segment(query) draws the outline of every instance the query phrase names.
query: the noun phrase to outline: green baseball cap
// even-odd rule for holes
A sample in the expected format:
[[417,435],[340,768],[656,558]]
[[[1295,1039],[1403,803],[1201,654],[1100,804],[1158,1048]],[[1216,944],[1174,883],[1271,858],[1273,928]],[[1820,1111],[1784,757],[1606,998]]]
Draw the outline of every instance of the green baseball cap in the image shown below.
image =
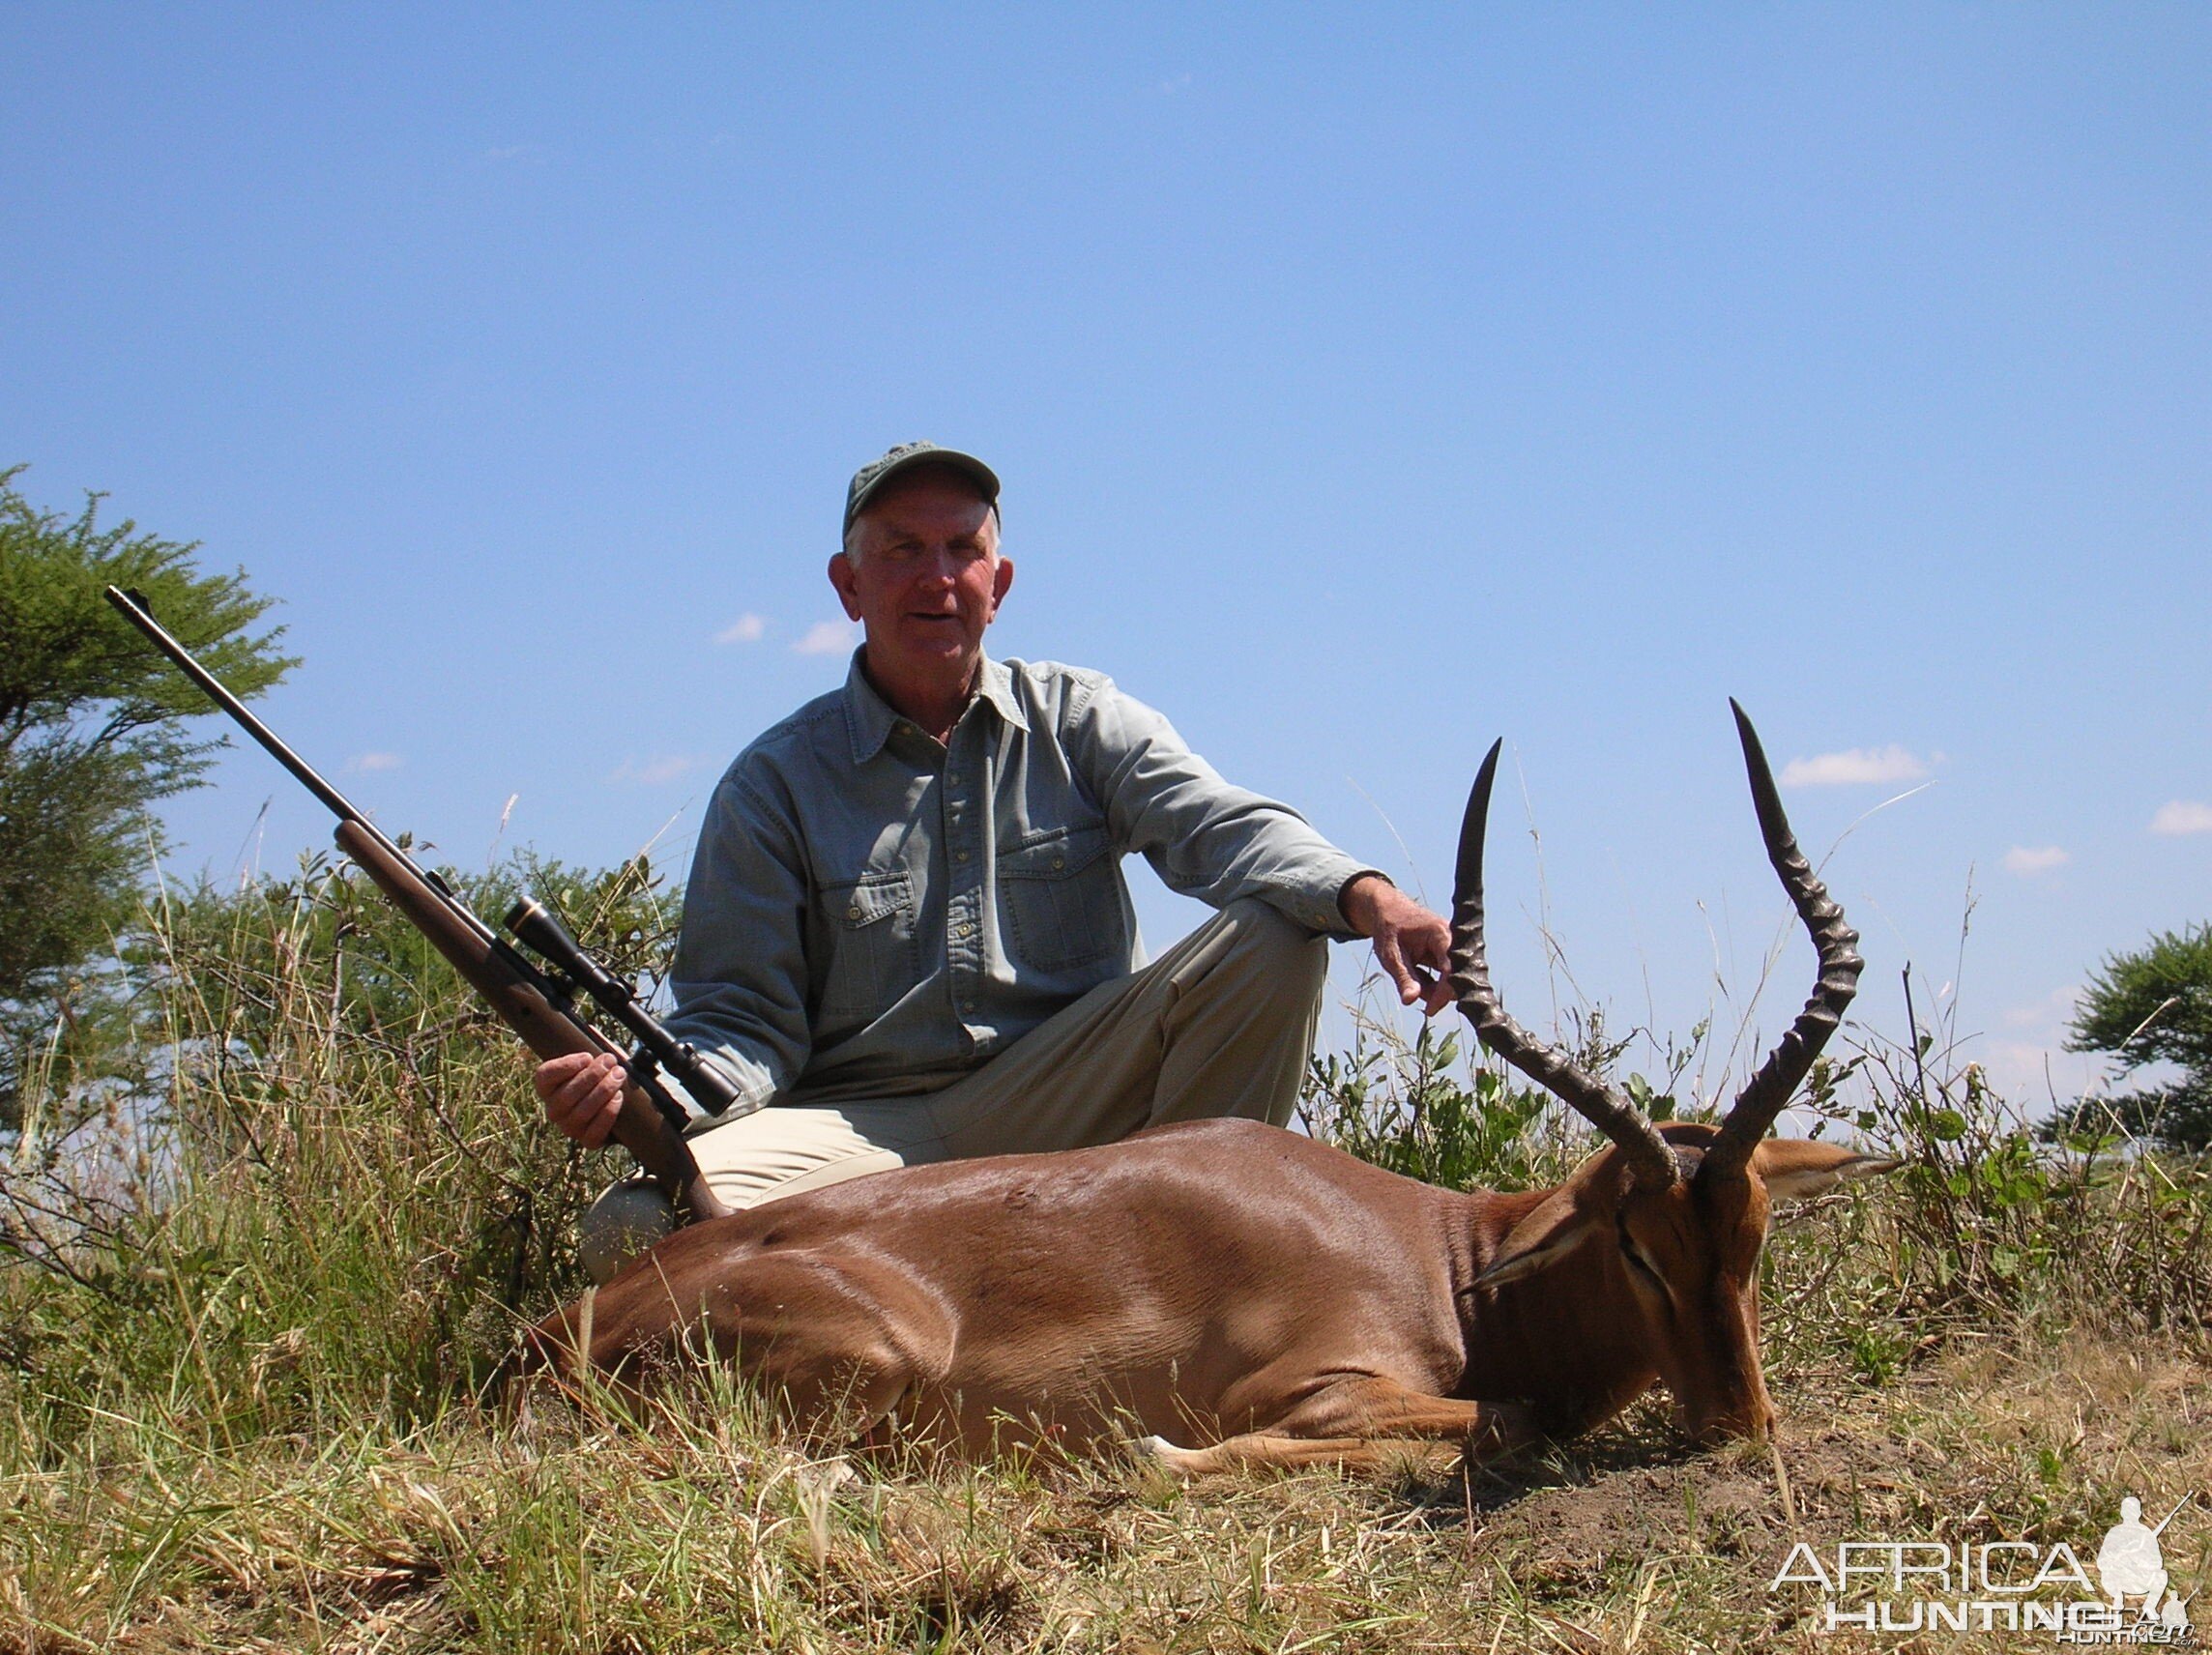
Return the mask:
[[859,470],[850,480],[843,526],[847,532],[869,502],[891,479],[916,466],[936,465],[951,468],[973,481],[985,504],[996,508],[1001,486],[998,477],[988,466],[972,455],[923,441],[898,445]]

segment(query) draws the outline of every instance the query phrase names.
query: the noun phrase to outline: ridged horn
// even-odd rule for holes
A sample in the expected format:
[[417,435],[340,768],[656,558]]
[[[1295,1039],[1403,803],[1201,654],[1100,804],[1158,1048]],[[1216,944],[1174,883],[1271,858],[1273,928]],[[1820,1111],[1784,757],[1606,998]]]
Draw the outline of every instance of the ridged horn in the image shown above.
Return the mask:
[[1783,808],[1772,773],[1754,727],[1741,707],[1732,698],[1731,702],[1743,750],[1753,798],[1768,857],[1810,934],[1818,954],[1819,969],[1815,989],[1795,1022],[1739,1093],[1701,1164],[1700,1176],[1725,1176],[1742,1174],[1754,1150],[1810,1069],[1853,999],[1863,961],[1856,951],[1857,937],[1798,847]]
[[1581,1068],[1557,1048],[1535,1039],[1506,1013],[1490,980],[1486,958],[1482,869],[1488,809],[1502,740],[1488,752],[1470,794],[1461,832],[1455,880],[1451,983],[1461,1008],[1485,1045],[1583,1115],[1620,1147],[1640,1183],[1665,1189],[1680,1179],[1680,1165],[1655,1128],[1621,1092]]

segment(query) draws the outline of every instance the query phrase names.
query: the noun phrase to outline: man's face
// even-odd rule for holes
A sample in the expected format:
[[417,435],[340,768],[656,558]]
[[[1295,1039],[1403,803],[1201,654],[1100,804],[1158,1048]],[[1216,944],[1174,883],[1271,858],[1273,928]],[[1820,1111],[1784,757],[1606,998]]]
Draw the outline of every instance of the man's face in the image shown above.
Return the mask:
[[944,468],[921,467],[897,479],[874,499],[859,522],[858,558],[840,552],[830,561],[830,575],[849,617],[865,625],[869,666],[879,677],[900,682],[916,678],[946,682],[972,671],[980,654],[982,636],[1012,582],[1013,565],[999,555],[992,511],[966,479]]

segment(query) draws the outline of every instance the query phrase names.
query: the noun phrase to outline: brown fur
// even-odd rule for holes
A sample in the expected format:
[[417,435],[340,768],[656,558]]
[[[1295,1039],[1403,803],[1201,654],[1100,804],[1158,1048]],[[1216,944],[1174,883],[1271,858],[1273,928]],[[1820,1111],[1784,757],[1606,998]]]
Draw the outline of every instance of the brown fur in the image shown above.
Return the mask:
[[[1112,1147],[908,1168],[808,1192],[678,1232],[595,1293],[535,1328],[524,1366],[572,1379],[588,1314],[590,1369],[634,1385],[655,1363],[704,1350],[736,1363],[811,1428],[847,1440],[912,1432],[975,1452],[1040,1438],[1083,1445],[1135,1432],[1172,1463],[1195,1471],[1235,1464],[1373,1463],[1384,1441],[1446,1439],[1482,1453],[1585,1428],[1617,1412],[1664,1376],[1693,1435],[1758,1434],[1773,1417],[1758,1361],[1756,1270],[1773,1177],[1790,1196],[1880,1165],[1833,1146],[1768,1140],[1745,1178],[1702,1190],[1694,1166],[1712,1127],[1662,1128],[1691,1176],[1659,1193],[1639,1190],[1610,1147],[1554,1191],[1453,1193],[1395,1176],[1294,1133],[1237,1119],[1162,1127]],[[1641,1281],[1621,1235],[1662,1269],[1664,1288]]]

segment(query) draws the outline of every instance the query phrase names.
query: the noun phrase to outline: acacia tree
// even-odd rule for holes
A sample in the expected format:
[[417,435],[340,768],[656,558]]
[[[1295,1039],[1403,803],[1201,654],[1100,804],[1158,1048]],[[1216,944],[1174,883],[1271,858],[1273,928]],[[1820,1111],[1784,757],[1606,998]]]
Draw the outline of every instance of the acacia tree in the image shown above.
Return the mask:
[[221,740],[187,729],[188,720],[213,710],[102,598],[109,584],[140,590],[166,626],[243,697],[264,691],[297,662],[274,653],[279,629],[252,630],[273,600],[249,592],[244,572],[204,575],[193,563],[198,547],[141,533],[131,520],[102,527],[96,494],[74,517],[39,510],[16,490],[19,467],[0,471],[0,1118],[11,1112],[33,1051],[83,1049],[103,1006],[107,975],[97,965],[129,916],[140,878],[162,842],[149,806],[196,783]]
[[2085,1099],[2066,1110],[2062,1125],[2072,1133],[2108,1134],[2115,1124],[2139,1138],[2182,1150],[2212,1147],[2212,921],[2157,935],[2141,949],[2110,955],[2093,973],[2070,1026],[2068,1050],[2112,1054],[2131,1071],[2154,1062],[2170,1062],[2184,1071],[2177,1081],[2126,1093],[2109,1100]]

